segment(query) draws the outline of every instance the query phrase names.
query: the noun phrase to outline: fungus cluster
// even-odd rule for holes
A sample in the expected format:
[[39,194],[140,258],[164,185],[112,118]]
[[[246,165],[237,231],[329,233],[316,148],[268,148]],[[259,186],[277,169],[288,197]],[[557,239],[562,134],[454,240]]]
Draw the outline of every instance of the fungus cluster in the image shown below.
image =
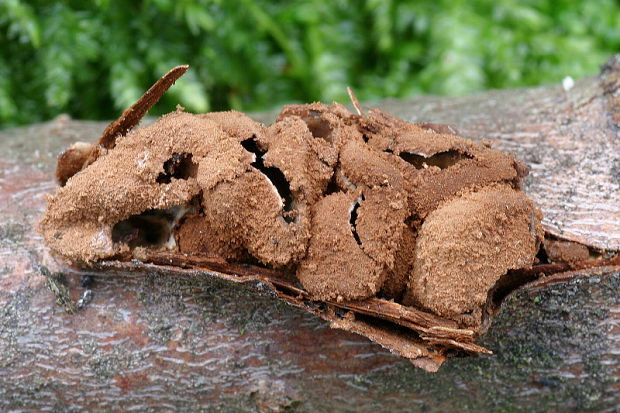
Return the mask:
[[193,256],[217,256],[232,262],[255,263],[294,274],[305,290],[316,300],[358,300],[377,296],[425,309],[472,326],[480,323],[482,308],[493,285],[510,270],[532,266],[542,237],[541,214],[519,187],[527,169],[511,156],[455,135],[451,129],[431,125],[407,123],[379,110],[356,114],[339,104],[286,105],[272,126],[264,125],[237,111],[193,115],[180,110],[118,138],[113,149],[101,149],[98,158],[73,176],[50,199],[39,229],[54,252],[71,261],[82,264],[110,258],[143,256],[145,251],[163,249]]

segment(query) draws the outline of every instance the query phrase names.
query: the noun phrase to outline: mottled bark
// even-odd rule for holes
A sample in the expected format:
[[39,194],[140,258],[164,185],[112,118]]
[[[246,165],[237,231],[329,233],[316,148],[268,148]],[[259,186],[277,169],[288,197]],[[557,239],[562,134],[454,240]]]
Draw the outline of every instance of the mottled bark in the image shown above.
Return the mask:
[[[493,355],[451,359],[434,376],[417,369],[364,338],[329,328],[323,321],[255,289],[209,277],[176,275],[153,266],[151,273],[112,272],[98,273],[89,287],[80,286],[80,275],[52,260],[34,229],[44,207],[46,194],[54,190],[53,174],[57,154],[75,141],[96,141],[107,124],[59,119],[45,124],[0,132],[0,344],[0,408],[76,410],[111,409],[221,409],[281,411],[287,408],[300,411],[348,411],[403,410],[450,411],[512,410],[516,406],[535,411],[614,410],[620,403],[620,297],[620,271],[612,268],[586,272],[563,283],[548,284],[544,281],[510,297],[487,333],[477,343],[493,351]],[[557,87],[491,92],[460,98],[421,98],[410,101],[384,101],[378,106],[408,120],[455,124],[466,137],[491,139],[499,149],[512,151],[533,169],[525,188],[544,210],[546,231],[564,239],[578,241],[603,255],[620,249],[620,58],[608,61],[599,77],[581,80],[570,92]],[[86,288],[94,293],[93,301],[73,315],[66,313],[46,286],[46,278],[40,274],[40,265],[62,271],[75,301]]]

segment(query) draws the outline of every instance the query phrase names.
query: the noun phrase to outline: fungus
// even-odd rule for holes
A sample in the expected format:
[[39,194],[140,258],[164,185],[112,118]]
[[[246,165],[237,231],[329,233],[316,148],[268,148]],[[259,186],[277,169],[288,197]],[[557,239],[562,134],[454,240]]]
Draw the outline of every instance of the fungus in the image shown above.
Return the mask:
[[[98,145],[75,144],[59,159],[58,176],[63,186],[50,199],[39,229],[53,252],[73,262],[88,265],[111,258],[130,259],[164,251],[186,260],[213,257],[232,264],[258,264],[293,278],[299,294],[315,301],[349,303],[353,300],[391,299],[409,311],[425,311],[459,326],[479,326],[489,292],[506,273],[533,266],[542,237],[541,214],[520,188],[527,169],[512,157],[458,136],[454,128],[431,124],[411,124],[376,109],[365,113],[354,97],[355,114],[338,104],[326,105],[319,103],[286,106],[272,125],[266,126],[237,111],[192,115],[179,109],[148,126],[134,130],[137,115],[113,123]],[[156,99],[147,94],[133,108],[142,115]]]

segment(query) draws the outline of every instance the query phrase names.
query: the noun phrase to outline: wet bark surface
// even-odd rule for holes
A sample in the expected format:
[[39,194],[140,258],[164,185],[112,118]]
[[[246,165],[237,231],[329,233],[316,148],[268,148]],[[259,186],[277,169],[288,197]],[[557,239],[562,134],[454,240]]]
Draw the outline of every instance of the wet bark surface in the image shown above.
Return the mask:
[[[127,409],[203,409],[227,411],[452,411],[514,411],[517,407],[534,411],[614,411],[620,403],[620,271],[590,272],[586,276],[522,291],[509,298],[486,335],[477,341],[495,354],[448,360],[436,374],[423,372],[362,337],[329,328],[326,323],[254,289],[209,277],[182,277],[156,270],[146,275],[110,272],[93,274],[90,278],[71,270],[51,257],[34,228],[44,208],[46,195],[56,189],[53,177],[57,153],[77,140],[95,142],[107,123],[73,121],[62,117],[49,123],[0,132],[0,409],[60,410]],[[465,137],[493,139],[495,148],[512,151],[533,169],[525,188],[543,209],[548,232],[583,243],[598,250],[620,250],[620,211],[619,62],[610,60],[599,77],[583,80],[568,92],[556,87],[485,93],[460,99],[429,98],[381,103],[381,107],[404,119],[455,124]],[[75,314],[67,314],[48,288],[40,266],[62,272],[75,301],[88,288],[94,299]]]

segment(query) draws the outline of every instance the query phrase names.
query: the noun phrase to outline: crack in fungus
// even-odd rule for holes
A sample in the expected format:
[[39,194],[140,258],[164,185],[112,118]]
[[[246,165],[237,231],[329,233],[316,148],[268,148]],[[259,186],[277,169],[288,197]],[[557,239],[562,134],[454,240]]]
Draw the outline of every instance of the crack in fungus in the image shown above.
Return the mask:
[[275,188],[283,204],[283,218],[288,223],[292,223],[295,219],[294,208],[295,204],[289,183],[280,169],[276,167],[269,167],[265,166],[263,157],[267,152],[260,149],[254,137],[243,141],[241,143],[245,150],[255,155],[255,160],[250,164],[265,176]]
[[350,218],[349,222],[351,226],[351,231],[354,238],[357,244],[360,245],[362,244],[361,240],[357,231],[356,222],[357,222],[358,214],[358,209],[360,206],[360,202],[364,200],[364,196],[362,194],[361,196],[353,205],[351,209]]

